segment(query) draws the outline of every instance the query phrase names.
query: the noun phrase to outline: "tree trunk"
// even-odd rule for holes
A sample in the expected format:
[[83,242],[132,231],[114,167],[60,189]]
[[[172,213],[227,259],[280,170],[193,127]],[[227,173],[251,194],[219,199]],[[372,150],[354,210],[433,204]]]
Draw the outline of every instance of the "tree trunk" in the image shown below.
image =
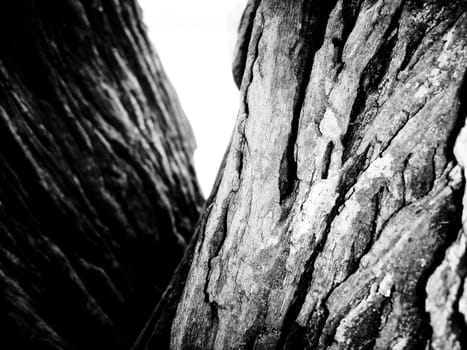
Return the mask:
[[184,251],[199,213],[202,200],[193,169],[192,154],[195,146],[193,135],[172,88],[146,37],[139,9],[134,1],[106,0],[87,1],[73,0],[52,0],[48,1],[16,0],[0,2],[0,305],[1,347],[20,349],[110,349],[127,348],[142,328],[152,306],[157,303]]
[[[422,349],[426,346],[436,349],[465,348],[467,298],[464,294],[466,239],[462,226],[462,200],[466,142],[459,141],[455,158],[453,152],[454,142],[466,117],[467,2],[459,0],[449,2],[413,0],[297,1],[264,0],[259,2],[254,14],[244,16],[253,20],[251,32],[241,29],[242,39],[249,42],[241,88],[242,104],[223,172],[198,227],[198,238],[175,281],[187,280],[166,293],[176,305],[176,317],[171,323],[166,310],[164,321],[153,320],[154,328],[146,327],[136,348],[157,348],[155,339],[167,337],[163,325],[169,319],[172,349]],[[240,75],[243,50],[239,48],[235,76]]]

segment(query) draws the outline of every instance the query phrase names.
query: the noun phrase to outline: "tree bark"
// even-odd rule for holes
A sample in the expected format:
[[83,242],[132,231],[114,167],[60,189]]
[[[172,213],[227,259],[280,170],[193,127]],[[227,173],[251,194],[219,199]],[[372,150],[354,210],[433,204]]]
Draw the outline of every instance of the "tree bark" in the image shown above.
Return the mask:
[[139,9],[134,1],[106,0],[89,1],[71,0],[36,1],[19,0],[0,2],[0,323],[2,348],[21,349],[110,349],[127,348],[143,326],[151,307],[157,303],[185,249],[202,205],[202,198],[194,173],[192,156],[195,145],[191,129],[181,109],[176,96],[146,36]]
[[[242,102],[235,130],[222,175],[206,207],[191,254],[187,255],[184,266],[192,264],[177,276],[178,280],[186,278],[171,328],[171,349],[419,349],[426,348],[445,349],[466,347],[465,238],[462,222],[463,168],[466,142],[459,141],[457,161],[453,153],[454,142],[466,117],[467,2],[459,0],[447,3],[427,0],[284,1],[262,0],[252,16],[252,31],[244,30],[241,39],[249,42],[241,89]],[[138,348],[157,348],[146,328],[145,340],[137,344]]]

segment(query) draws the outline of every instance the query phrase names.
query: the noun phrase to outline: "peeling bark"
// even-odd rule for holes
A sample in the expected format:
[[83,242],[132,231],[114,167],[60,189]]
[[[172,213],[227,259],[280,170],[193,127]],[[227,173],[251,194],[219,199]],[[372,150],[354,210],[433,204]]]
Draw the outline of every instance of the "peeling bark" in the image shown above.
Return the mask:
[[192,161],[194,138],[174,92],[146,36],[139,9],[134,1],[95,1],[63,0],[45,1],[18,0],[0,2],[0,289],[2,348],[8,344],[17,349],[111,349],[127,348],[144,325],[151,307],[157,303],[184,251],[199,213],[202,199],[195,177]]
[[[452,290],[445,301],[456,315],[457,325],[464,326],[459,316],[465,308],[462,270],[463,239],[455,240],[461,224],[464,175],[453,154],[453,143],[465,118],[465,109],[462,105],[467,61],[467,2],[458,0],[447,4],[429,0],[301,1],[262,0],[255,12],[241,88],[242,104],[223,173],[213,197],[208,203],[193,252],[191,266],[172,326],[171,349],[418,349],[436,345],[438,335],[434,317],[447,329],[450,315],[442,314],[446,321],[440,320],[434,306],[437,296],[425,295],[443,267],[453,275]],[[447,250],[457,259],[443,263],[446,248],[453,242],[458,245]],[[156,348],[149,342],[141,342],[139,348]],[[462,346],[459,331],[454,331],[455,340]]]

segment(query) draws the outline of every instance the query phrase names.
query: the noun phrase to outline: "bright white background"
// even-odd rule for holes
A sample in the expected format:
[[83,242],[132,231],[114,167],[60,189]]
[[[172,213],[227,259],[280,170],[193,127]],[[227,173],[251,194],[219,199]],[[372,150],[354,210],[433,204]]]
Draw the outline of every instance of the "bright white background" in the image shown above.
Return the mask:
[[209,195],[215,177],[232,132],[238,109],[238,91],[233,81],[231,70],[232,57],[236,39],[237,28],[246,0],[139,0],[149,32],[149,36],[152,41],[168,75],[177,92],[185,112],[189,119],[194,130],[198,147],[195,153],[195,164],[199,181],[205,196]]

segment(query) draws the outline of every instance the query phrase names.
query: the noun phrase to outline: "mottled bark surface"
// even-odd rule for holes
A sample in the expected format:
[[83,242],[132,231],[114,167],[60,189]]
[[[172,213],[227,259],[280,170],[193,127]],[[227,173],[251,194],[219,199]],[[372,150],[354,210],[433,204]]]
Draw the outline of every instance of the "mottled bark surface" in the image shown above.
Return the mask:
[[192,164],[194,141],[191,130],[165,74],[146,37],[139,9],[134,1],[104,0],[100,1],[58,0],[50,1],[17,0],[0,2],[0,321],[2,349],[109,349],[128,348],[142,328],[169,281],[190,237],[202,203]]
[[[454,141],[465,118],[465,79],[467,59],[467,3],[463,1],[374,0],[358,1],[294,1],[262,0],[255,13],[241,90],[242,104],[222,177],[206,209],[193,255],[193,261],[172,327],[171,348],[179,349],[418,349],[444,341],[439,332],[461,344],[466,321],[459,317],[466,306],[463,297],[465,239],[456,237],[461,227],[464,175],[453,154]],[[457,322],[453,325],[448,314],[444,323],[438,316],[432,291],[450,272],[452,276],[452,297],[444,295],[441,301],[450,304]]]

